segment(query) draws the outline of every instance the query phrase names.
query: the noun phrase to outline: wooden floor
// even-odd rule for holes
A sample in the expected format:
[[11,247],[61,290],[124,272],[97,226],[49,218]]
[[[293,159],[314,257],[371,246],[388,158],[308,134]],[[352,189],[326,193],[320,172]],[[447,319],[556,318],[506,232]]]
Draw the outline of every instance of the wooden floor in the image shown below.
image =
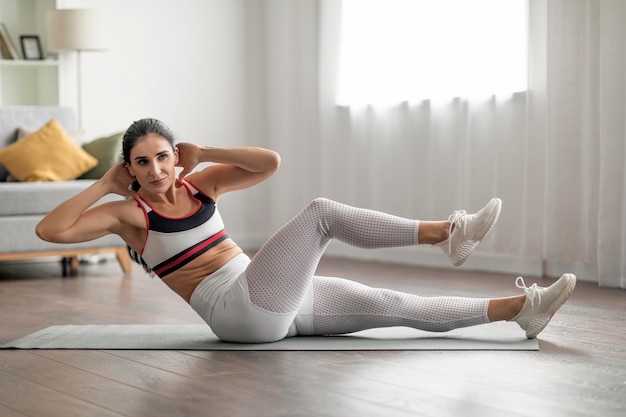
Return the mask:
[[[539,352],[424,351],[322,352],[144,351],[0,350],[0,416],[135,416],[256,416],[438,416],[626,416],[626,291],[598,288],[595,284],[580,282],[574,294],[539,337]],[[79,277],[59,278],[60,267],[56,263],[0,264],[0,344],[54,324],[143,323],[201,323],[189,307],[157,279],[152,280],[137,269],[126,277],[115,262],[82,266]],[[368,284],[431,296],[444,295],[487,297],[518,294],[513,276],[466,272],[462,269],[440,270],[325,258],[318,273],[349,278]],[[547,285],[552,281],[530,278],[525,281]]]

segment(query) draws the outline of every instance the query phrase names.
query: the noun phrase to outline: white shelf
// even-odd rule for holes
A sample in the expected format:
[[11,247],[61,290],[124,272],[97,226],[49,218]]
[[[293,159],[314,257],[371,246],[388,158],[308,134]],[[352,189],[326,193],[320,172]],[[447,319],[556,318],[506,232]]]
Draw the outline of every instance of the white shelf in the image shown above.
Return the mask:
[[[17,105],[58,105],[63,101],[61,95],[61,77],[64,67],[63,61],[59,61],[56,55],[51,55],[45,60],[16,60],[0,59],[0,106]],[[42,51],[46,51],[46,12],[51,9],[55,9],[62,0],[0,0],[0,22],[4,23],[16,43],[20,36],[24,34],[36,35],[40,37]]]
[[58,67],[59,64],[58,60],[49,59],[41,60],[14,60],[0,59],[0,66],[11,67]]

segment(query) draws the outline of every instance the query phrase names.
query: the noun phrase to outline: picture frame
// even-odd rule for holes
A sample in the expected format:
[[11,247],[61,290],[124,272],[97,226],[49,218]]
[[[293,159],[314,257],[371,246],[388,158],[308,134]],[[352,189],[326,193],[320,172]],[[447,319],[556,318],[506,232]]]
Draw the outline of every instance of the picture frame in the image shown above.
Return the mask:
[[20,35],[20,41],[21,45],[23,54],[23,59],[28,60],[42,60],[44,59],[40,41],[39,36],[35,35]]

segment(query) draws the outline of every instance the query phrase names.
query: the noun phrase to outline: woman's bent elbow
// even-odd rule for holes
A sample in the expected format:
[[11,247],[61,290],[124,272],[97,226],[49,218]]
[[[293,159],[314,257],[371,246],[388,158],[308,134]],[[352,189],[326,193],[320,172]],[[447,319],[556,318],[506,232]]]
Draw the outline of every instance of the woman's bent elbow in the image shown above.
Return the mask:
[[274,151],[272,151],[273,156],[272,161],[272,170],[273,172],[277,171],[280,166],[281,162],[281,158],[279,153]]
[[36,225],[35,231],[36,235],[41,239],[48,242],[57,243],[63,243],[57,237],[40,222]]
[[38,237],[43,240],[46,241],[50,242],[52,240],[51,239],[46,231],[44,227],[42,227],[41,223],[38,223],[35,229],[35,232]]

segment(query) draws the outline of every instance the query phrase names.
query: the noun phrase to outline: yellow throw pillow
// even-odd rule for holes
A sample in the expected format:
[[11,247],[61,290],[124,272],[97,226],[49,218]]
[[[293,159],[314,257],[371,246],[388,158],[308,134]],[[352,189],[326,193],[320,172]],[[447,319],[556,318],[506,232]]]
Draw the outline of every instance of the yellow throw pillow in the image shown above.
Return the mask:
[[90,155],[80,147],[75,144],[56,119],[51,119],[48,123],[35,132],[0,150],[0,163],[19,181],[61,181],[74,179],[97,165],[97,159]]

